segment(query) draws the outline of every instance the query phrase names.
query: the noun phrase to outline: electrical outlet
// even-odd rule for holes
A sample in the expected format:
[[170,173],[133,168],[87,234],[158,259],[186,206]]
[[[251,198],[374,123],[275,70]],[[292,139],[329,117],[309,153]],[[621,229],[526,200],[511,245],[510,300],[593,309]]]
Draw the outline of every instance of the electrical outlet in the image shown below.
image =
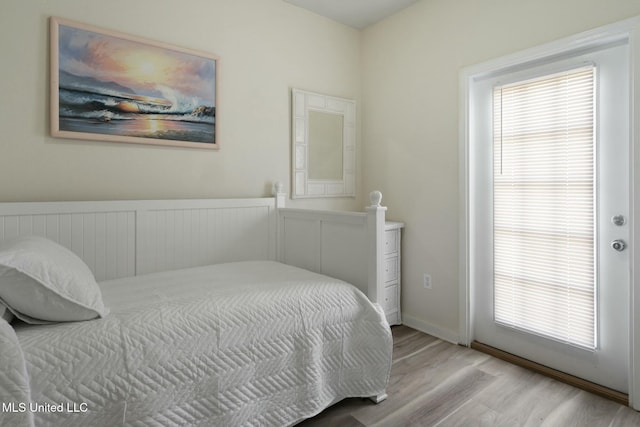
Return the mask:
[[423,285],[425,289],[432,289],[432,278],[430,274],[426,273],[424,273],[423,280]]

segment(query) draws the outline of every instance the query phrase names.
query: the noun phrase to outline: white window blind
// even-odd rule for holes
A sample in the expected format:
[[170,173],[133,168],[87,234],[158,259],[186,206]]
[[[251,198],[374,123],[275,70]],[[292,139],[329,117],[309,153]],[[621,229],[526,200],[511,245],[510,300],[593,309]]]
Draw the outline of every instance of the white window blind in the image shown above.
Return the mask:
[[574,345],[594,349],[596,345],[596,299],[594,245],[595,203],[595,129],[595,66],[582,68],[497,87],[494,91],[494,315],[495,322]]

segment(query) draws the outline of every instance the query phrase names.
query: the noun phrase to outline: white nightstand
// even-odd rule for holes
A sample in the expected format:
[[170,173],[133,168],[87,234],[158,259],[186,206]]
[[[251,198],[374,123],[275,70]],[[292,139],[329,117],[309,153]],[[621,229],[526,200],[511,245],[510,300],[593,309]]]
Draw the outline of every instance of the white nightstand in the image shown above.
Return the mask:
[[385,256],[385,261],[384,272],[385,270],[384,290],[382,304],[386,317],[390,325],[401,325],[401,233],[404,223],[391,221],[385,222],[385,246],[384,250]]

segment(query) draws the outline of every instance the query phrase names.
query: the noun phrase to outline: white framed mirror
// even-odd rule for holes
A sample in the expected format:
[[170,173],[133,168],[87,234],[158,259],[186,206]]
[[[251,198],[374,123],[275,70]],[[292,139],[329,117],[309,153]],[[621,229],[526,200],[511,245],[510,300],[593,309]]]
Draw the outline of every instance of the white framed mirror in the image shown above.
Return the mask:
[[329,197],[355,197],[356,141],[356,105],[355,101],[292,88],[292,198]]

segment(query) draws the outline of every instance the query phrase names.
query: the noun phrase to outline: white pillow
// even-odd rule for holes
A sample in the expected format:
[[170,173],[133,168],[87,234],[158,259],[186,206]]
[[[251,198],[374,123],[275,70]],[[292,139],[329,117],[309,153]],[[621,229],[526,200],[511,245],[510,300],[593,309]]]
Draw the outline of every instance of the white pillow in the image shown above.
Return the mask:
[[104,307],[100,290],[90,269],[79,257],[61,245],[41,237],[31,236],[6,240],[0,243],[0,297],[17,317],[28,322],[39,323],[37,320],[53,322],[86,320],[105,316],[109,311]]

